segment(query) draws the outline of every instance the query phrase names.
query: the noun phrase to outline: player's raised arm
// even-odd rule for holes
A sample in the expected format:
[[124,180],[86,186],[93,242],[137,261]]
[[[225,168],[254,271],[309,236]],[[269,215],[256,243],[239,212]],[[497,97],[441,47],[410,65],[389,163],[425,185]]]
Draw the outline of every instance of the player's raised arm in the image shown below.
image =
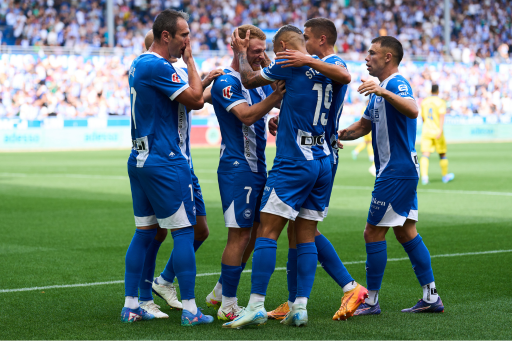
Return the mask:
[[[358,88],[358,92],[367,96],[371,94],[382,97],[392,105],[402,114],[412,119],[417,119],[419,111],[418,106],[416,102],[413,97],[407,96],[405,97],[400,94],[403,93],[407,94],[408,90],[409,90],[406,85],[399,85],[396,92],[385,89],[381,87],[373,81],[362,80],[363,84]],[[400,93],[400,86],[403,86],[402,90]]]
[[282,65],[283,68],[290,67],[297,67],[308,66],[323,74],[323,75],[340,84],[349,84],[351,80],[351,77],[347,69],[343,65],[330,64],[318,59],[316,59],[299,51],[293,50],[288,50],[281,52],[276,53],[276,59],[286,59],[275,64]]
[[241,77],[242,83],[246,89],[252,89],[273,83],[273,81],[267,79],[262,76],[260,71],[254,71],[249,62],[247,58],[247,49],[249,45],[250,37],[250,30],[247,31],[245,39],[240,39],[237,28],[232,35],[232,47],[235,54],[235,58],[238,58],[239,64],[239,70]]
[[182,57],[187,66],[188,74],[188,78],[189,88],[184,91],[176,97],[176,101],[184,105],[188,108],[194,110],[201,109],[204,105],[203,91],[203,87],[201,79],[197,71],[195,63],[192,54],[190,43],[189,40],[184,50]]
[[239,120],[243,123],[248,126],[253,124],[267,114],[271,109],[275,107],[279,107],[284,94],[286,92],[285,88],[285,84],[283,81],[279,81],[277,85],[276,90],[264,100],[254,105],[250,106],[246,102],[238,105],[232,108],[230,112],[237,116]]

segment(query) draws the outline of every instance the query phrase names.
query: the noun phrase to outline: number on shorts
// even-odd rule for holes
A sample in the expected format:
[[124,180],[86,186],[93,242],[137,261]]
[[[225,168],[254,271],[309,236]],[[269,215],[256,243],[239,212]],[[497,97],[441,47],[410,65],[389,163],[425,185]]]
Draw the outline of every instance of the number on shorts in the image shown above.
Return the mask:
[[[315,127],[318,123],[318,122],[322,108],[322,101],[325,109],[329,110],[331,105],[332,98],[332,84],[327,84],[325,89],[325,93],[323,93],[323,87],[322,83],[315,83],[312,89],[318,92],[318,97],[313,124]],[[322,125],[325,126],[328,120],[326,116],[326,113],[322,113],[321,122]]]
[[246,203],[249,204],[250,202],[250,195],[252,191],[252,187],[247,186],[243,189],[248,190],[248,192],[246,198]]
[[189,184],[189,186],[191,193],[191,200],[192,202],[194,198],[193,195],[193,188],[192,184]]

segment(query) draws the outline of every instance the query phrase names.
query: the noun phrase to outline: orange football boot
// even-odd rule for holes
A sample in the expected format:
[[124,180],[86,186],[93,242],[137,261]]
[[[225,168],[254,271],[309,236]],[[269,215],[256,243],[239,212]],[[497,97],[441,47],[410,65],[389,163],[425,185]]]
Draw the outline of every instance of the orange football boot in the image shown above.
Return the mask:
[[268,318],[273,319],[279,320],[283,320],[290,310],[288,304],[288,302],[285,302],[272,311],[268,312],[267,314]]
[[346,320],[353,315],[356,310],[360,304],[364,303],[366,298],[368,297],[368,290],[364,287],[359,284],[357,284],[356,288],[346,292],[342,298],[341,305],[339,309],[335,314],[332,319],[335,320]]

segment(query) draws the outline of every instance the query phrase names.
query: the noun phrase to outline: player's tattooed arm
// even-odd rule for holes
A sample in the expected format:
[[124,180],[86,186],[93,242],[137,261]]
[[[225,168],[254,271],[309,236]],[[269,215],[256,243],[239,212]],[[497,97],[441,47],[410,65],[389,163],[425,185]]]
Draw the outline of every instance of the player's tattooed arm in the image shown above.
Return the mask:
[[367,134],[372,130],[371,121],[364,118],[362,118],[350,126],[342,130],[338,131],[338,147],[343,149],[343,144],[339,141],[348,140],[354,140]]
[[247,58],[247,50],[249,46],[250,36],[250,30],[247,30],[245,39],[241,39],[238,34],[238,29],[236,29],[233,34],[231,38],[231,43],[235,56],[238,61],[239,65],[239,70],[241,77],[242,83],[246,89],[251,89],[266,85],[273,83],[266,79],[261,76],[261,70],[254,71]]

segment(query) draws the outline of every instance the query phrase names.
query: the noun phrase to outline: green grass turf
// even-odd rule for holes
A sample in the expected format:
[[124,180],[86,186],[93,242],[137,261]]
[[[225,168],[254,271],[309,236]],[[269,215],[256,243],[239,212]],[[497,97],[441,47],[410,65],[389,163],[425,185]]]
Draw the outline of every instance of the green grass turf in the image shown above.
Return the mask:
[[[319,267],[308,308],[310,323],[306,328],[286,327],[270,320],[266,326],[241,330],[223,330],[217,320],[211,325],[183,328],[179,326],[180,313],[168,310],[160,299],[155,299],[171,317],[166,320],[156,320],[126,325],[118,321],[124,298],[124,286],[119,284],[0,293],[0,339],[512,339],[512,295],[511,291],[512,253],[497,253],[432,259],[437,286],[446,308],[444,314],[404,314],[399,310],[414,305],[421,296],[421,290],[408,261],[388,262],[380,298],[383,313],[378,316],[352,318],[343,323],[330,320],[340,303],[341,290],[323,270]],[[0,289],[9,289],[122,280],[124,276],[124,256],[134,231],[129,183],[126,170],[127,150],[85,152],[2,153],[0,165]],[[418,229],[432,255],[512,249],[512,196],[460,193],[433,193],[419,191],[420,220]],[[371,196],[371,190],[343,186],[372,187],[373,179],[367,171],[369,165],[364,151],[356,162],[350,159],[352,146],[342,151],[328,218],[318,227],[332,242],[343,261],[364,261],[366,256],[362,233]],[[455,181],[446,185],[441,182],[437,156],[431,156],[430,174],[431,184],[418,188],[471,191],[512,192],[512,144],[449,145],[450,170],[456,174]],[[197,273],[218,272],[227,234],[224,226],[216,175],[218,149],[193,149],[195,168],[203,189],[211,235],[197,253]],[[285,271],[276,271],[270,282],[266,304],[268,310],[288,299]],[[201,306],[217,280],[217,276],[197,277],[196,286],[197,301]],[[390,232],[388,240],[388,258],[401,258],[407,255]],[[162,245],[157,261],[157,273],[163,269],[172,249],[172,238]],[[250,274],[244,273],[238,293],[242,306],[247,303],[250,287]],[[279,239],[277,267],[285,267],[287,254],[286,235]],[[365,283],[364,263],[346,265],[355,280]],[[271,161],[276,149],[269,148],[268,155]],[[214,314],[208,307],[204,312]]]

